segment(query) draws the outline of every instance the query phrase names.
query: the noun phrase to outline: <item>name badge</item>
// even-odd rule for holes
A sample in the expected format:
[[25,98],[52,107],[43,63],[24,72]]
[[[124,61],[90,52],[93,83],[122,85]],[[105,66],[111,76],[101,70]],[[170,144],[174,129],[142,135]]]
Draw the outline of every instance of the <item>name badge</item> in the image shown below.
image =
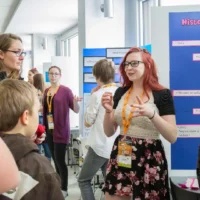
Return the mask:
[[47,114],[48,128],[51,129],[49,130],[54,129],[54,125],[53,116],[54,115],[50,114],[48,116]]
[[132,145],[131,141],[119,141],[118,144],[118,154],[117,158],[118,162],[118,166],[127,168],[131,168],[132,166]]

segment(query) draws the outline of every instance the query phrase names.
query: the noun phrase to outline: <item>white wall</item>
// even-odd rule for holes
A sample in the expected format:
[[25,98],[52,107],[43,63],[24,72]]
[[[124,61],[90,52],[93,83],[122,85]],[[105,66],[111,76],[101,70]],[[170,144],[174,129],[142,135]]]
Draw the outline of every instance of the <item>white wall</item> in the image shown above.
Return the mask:
[[[43,68],[43,63],[46,62],[51,62],[51,57],[56,55],[56,43],[57,35],[44,35],[38,34],[40,35],[34,34],[33,37],[33,67],[36,67],[42,74]],[[43,40],[46,36],[47,40],[47,49],[45,50],[42,45],[43,44]]]
[[101,12],[100,7],[102,3],[102,1],[92,0],[79,0],[79,19],[78,23],[79,35],[79,40],[81,43],[81,40],[85,40],[85,44],[83,48],[87,47],[88,48],[92,48],[119,47],[124,47],[125,37],[125,4],[124,0],[117,0],[113,1],[114,3],[114,17],[112,18],[105,18],[103,12]]
[[112,18],[105,18],[103,13],[100,11],[101,1],[93,0],[86,0],[85,3],[85,26],[86,36],[85,34],[86,40],[86,47],[91,48],[112,47],[124,47],[125,29],[125,5],[124,0],[115,0],[113,1],[114,5],[114,17]]
[[[152,10],[152,21],[151,28],[152,54],[153,58],[154,58],[158,68],[159,74],[160,83],[169,88],[169,75],[170,63],[169,58],[170,60],[169,53],[169,12],[187,12],[198,11],[200,10],[200,6],[172,6],[170,7],[153,7]],[[194,170],[171,170],[171,145],[167,141],[163,139],[163,141],[165,148],[169,166],[170,172],[170,176],[195,176],[196,174]],[[184,155],[179,155],[182,156]]]

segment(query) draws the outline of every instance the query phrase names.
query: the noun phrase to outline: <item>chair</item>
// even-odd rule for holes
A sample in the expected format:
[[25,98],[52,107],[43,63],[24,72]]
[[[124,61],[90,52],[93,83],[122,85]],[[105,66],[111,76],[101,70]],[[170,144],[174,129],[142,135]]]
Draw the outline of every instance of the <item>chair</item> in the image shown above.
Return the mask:
[[171,177],[170,180],[171,192],[173,200],[198,200],[198,195],[200,195],[200,194],[196,193],[195,192],[195,191],[190,190],[181,188],[177,185],[172,182]]

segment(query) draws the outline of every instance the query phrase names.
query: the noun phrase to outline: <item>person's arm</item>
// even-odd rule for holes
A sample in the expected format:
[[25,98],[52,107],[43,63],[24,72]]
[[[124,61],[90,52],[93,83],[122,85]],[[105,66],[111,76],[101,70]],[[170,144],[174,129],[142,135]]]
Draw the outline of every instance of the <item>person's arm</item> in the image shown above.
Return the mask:
[[160,101],[158,106],[160,114],[159,112],[159,114],[147,104],[144,104],[140,98],[138,97],[137,97],[139,104],[134,104],[133,106],[138,109],[134,111],[137,113],[139,113],[140,114],[134,115],[134,117],[141,116],[146,116],[152,121],[154,125],[157,129],[162,135],[165,139],[171,143],[173,143],[176,141],[177,137],[177,130],[176,125],[175,112],[174,108],[173,99],[169,90],[164,90],[166,91],[163,91],[161,98],[160,96]]
[[92,95],[90,97],[90,101],[89,101],[87,106],[85,110],[84,119],[84,125],[88,128],[90,127],[95,123],[97,116],[100,105],[101,101],[100,103],[98,96],[97,95],[92,93]]
[[110,113],[105,111],[103,126],[104,126],[104,131],[107,137],[111,137],[116,131],[118,126],[115,121],[114,118],[114,110],[111,112]]
[[1,138],[0,139],[0,158],[1,162],[0,167],[0,194],[16,188],[18,185],[20,181],[20,175],[17,166],[13,157],[11,153],[5,143],[3,142]]
[[75,96],[74,95],[73,104],[73,110],[75,113],[79,113],[80,108],[78,102],[81,102],[82,100],[82,98]]
[[157,113],[155,113],[155,115],[152,120],[151,120],[157,129],[162,135],[165,139],[171,143],[174,143],[176,141],[177,137],[177,133],[176,122],[175,115],[169,115],[161,116]]
[[113,135],[116,131],[117,127],[117,125],[114,119],[113,101],[113,97],[111,92],[105,92],[102,97],[102,106],[104,107],[105,111],[103,126],[104,126],[104,130],[105,134],[109,137]]
[[71,90],[72,89],[66,88],[65,89],[67,97],[67,101],[68,101],[70,109],[74,111],[75,113],[79,113],[80,107],[79,108],[79,103],[77,103],[82,101],[82,98],[80,97],[74,96]]

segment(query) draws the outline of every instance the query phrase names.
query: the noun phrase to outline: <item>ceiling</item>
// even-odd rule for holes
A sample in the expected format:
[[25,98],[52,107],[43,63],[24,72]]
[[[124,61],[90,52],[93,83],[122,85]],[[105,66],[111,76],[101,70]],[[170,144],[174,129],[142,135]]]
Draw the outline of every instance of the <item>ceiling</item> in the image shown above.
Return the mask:
[[74,26],[78,23],[78,0],[0,0],[0,32],[9,32],[19,34],[59,34],[68,29]]

